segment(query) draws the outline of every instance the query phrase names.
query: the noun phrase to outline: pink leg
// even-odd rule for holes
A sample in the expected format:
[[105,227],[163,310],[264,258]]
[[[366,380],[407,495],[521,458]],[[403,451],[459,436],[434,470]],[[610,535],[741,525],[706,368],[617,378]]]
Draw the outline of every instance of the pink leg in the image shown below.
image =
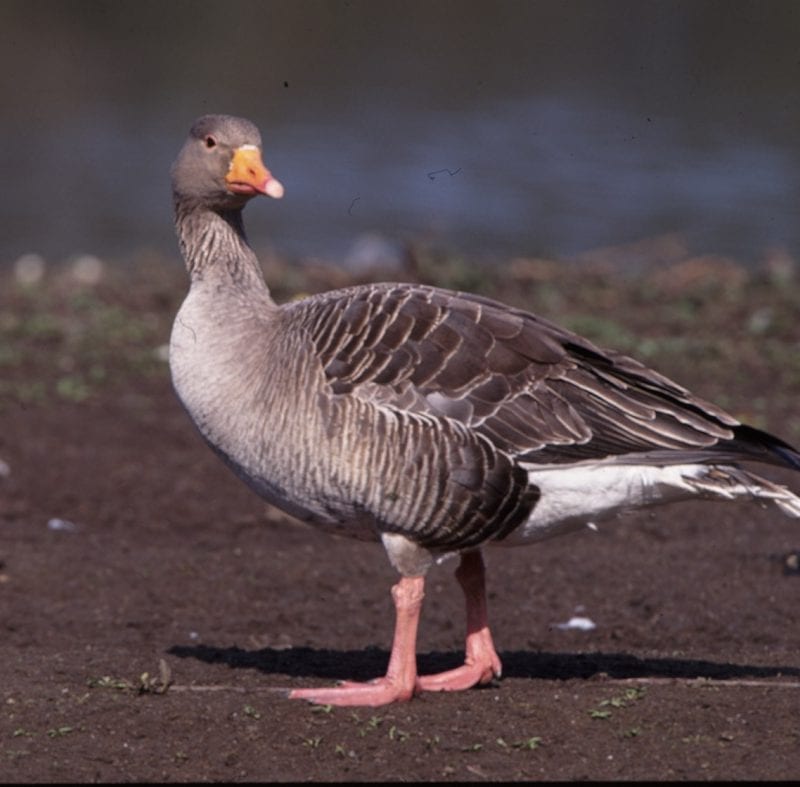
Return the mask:
[[467,628],[465,664],[455,669],[434,675],[419,676],[418,681],[419,688],[426,691],[456,691],[466,689],[478,684],[484,684],[501,675],[502,665],[494,647],[492,637],[489,629],[485,587],[485,575],[483,559],[479,551],[463,553],[456,575],[465,595],[466,605]]
[[386,676],[366,683],[346,682],[334,688],[300,689],[291,691],[289,697],[293,699],[304,699],[315,703],[342,706],[378,706],[411,699],[417,688],[416,647],[417,632],[424,591],[424,577],[404,577],[391,589],[396,611],[396,621],[394,639]]

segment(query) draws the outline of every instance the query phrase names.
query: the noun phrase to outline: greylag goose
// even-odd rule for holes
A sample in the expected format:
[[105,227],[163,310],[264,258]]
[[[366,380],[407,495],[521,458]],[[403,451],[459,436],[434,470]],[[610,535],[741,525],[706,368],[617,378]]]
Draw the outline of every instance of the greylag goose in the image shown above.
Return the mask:
[[[280,198],[284,188],[262,164],[260,131],[246,119],[208,114],[196,121],[172,169],[176,230],[190,278],[190,289],[175,319],[170,342],[170,367],[175,390],[203,438],[233,471],[267,501],[299,519],[335,533],[381,542],[400,577],[392,592],[397,618],[387,674],[371,682],[290,690],[289,697],[336,705],[379,705],[411,698],[415,692],[459,690],[491,681],[502,669],[488,625],[482,547],[521,545],[573,531],[623,511],[691,498],[769,500],[790,516],[800,517],[800,496],[734,464],[742,459],[800,470],[800,453],[782,440],[747,425],[633,359],[596,345],[539,317],[480,296],[413,284],[389,283],[350,287],[279,305],[273,301],[243,229],[242,207],[257,194]],[[463,666],[437,675],[417,675],[416,640],[427,569],[451,554],[460,556],[456,576],[466,600],[466,652]]]

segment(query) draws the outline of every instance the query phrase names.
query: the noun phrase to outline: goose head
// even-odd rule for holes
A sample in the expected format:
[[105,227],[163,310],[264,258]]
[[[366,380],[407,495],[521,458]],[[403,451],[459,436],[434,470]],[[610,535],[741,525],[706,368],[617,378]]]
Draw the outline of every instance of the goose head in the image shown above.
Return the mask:
[[248,200],[261,194],[280,199],[283,194],[283,186],[264,165],[261,154],[261,136],[256,126],[246,119],[224,115],[206,115],[197,119],[192,126],[189,136],[172,167],[172,190],[176,202],[199,202],[214,210],[240,210]]

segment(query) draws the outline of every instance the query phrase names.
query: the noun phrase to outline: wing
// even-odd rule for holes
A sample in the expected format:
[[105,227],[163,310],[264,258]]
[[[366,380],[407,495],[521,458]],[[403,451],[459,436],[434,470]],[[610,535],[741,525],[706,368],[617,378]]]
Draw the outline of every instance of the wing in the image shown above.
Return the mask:
[[347,394],[395,409],[455,419],[488,438],[499,448],[527,461],[570,461],[638,452],[703,449],[732,438],[736,419],[627,356],[603,349],[532,314],[481,297],[417,285],[389,284],[361,286],[327,293],[286,305],[287,318],[298,320],[314,344],[333,394]]

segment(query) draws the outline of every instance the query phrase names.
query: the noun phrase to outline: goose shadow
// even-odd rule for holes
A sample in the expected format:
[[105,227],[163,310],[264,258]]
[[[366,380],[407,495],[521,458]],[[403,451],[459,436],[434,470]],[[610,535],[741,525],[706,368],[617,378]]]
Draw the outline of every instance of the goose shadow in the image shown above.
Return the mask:
[[[499,654],[503,664],[503,677],[552,680],[588,679],[601,675],[616,679],[647,678],[704,679],[722,680],[770,678],[800,678],[800,666],[764,666],[682,658],[653,657],[643,658],[628,654],[595,652],[583,653],[506,651]],[[231,668],[257,670],[266,674],[334,680],[343,679],[365,681],[384,675],[388,664],[389,652],[378,647],[355,650],[338,650],[297,647],[282,649],[266,648],[255,650],[199,644],[189,646],[175,645],[166,652],[175,657],[194,659],[211,664],[224,664]],[[430,652],[418,655],[419,674],[429,674],[451,669],[463,663],[463,653]]]

